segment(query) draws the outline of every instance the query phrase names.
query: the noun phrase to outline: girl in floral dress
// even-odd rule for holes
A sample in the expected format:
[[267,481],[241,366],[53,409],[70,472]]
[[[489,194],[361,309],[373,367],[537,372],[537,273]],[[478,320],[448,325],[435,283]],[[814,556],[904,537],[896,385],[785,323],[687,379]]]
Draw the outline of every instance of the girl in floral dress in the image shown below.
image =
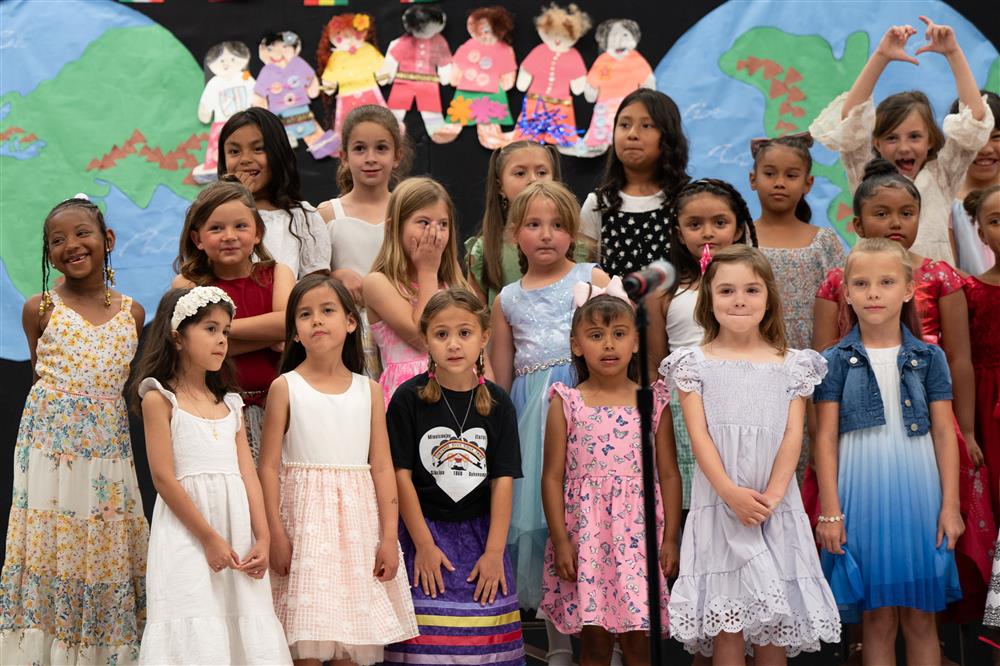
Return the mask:
[[[133,462],[125,404],[122,393],[146,313],[134,300],[111,289],[114,274],[109,260],[116,238],[97,207],[82,197],[62,201],[47,215],[43,227],[43,291],[27,300],[22,315],[35,376],[23,413],[15,449],[13,498],[6,541],[6,556],[0,584],[0,663],[135,663],[145,616],[145,564],[148,534]],[[52,267],[65,277],[59,287],[49,290],[48,277]]]

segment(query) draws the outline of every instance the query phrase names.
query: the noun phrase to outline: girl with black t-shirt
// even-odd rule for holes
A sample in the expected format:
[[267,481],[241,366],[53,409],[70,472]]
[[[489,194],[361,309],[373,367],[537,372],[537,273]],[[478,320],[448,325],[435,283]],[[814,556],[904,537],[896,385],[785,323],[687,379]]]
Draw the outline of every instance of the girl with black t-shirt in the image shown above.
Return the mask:
[[419,325],[430,355],[428,371],[405,382],[396,391],[388,407],[387,422],[400,499],[400,543],[413,585],[413,599],[421,636],[385,648],[384,664],[399,664],[411,661],[418,655],[473,655],[495,664],[522,663],[525,659],[517,594],[506,544],[512,506],[513,478],[521,477],[520,450],[515,409],[507,393],[484,377],[484,349],[489,338],[489,313],[480,301],[467,289],[453,288],[438,292],[426,303]]

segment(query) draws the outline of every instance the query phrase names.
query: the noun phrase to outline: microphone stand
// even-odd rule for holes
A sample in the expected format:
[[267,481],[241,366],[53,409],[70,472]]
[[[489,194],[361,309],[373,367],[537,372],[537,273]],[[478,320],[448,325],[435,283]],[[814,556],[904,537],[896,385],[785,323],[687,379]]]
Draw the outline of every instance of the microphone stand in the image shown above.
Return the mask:
[[653,394],[650,384],[647,357],[647,335],[648,319],[644,297],[637,299],[635,319],[638,332],[639,386],[637,393],[637,407],[639,412],[642,447],[642,475],[644,498],[645,534],[650,638],[649,639],[650,663],[656,665],[661,664],[662,621],[660,603],[661,597],[659,567],[659,545],[657,537],[657,519],[655,505],[656,482],[654,468],[654,452],[655,442],[652,428]]

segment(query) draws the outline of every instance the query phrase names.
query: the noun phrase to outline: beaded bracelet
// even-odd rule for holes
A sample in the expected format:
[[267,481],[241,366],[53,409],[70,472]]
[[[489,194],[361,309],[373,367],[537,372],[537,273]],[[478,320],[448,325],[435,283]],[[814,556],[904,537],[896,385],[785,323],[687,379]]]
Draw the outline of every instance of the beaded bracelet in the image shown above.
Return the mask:
[[818,522],[823,523],[834,523],[844,521],[846,520],[846,515],[844,514],[833,516],[825,516],[821,515],[817,517]]

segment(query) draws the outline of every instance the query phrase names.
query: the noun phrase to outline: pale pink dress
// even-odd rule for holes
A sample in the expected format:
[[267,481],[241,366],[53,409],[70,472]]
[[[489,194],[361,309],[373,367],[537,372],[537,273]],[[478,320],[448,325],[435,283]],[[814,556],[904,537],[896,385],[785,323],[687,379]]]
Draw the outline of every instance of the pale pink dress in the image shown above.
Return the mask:
[[282,451],[280,516],[293,548],[289,575],[271,577],[275,612],[283,625],[293,659],[350,659],[359,665],[382,662],[384,645],[410,639],[418,633],[402,552],[398,550],[399,568],[393,581],[381,582],[372,575],[380,536],[379,512],[368,460],[371,431],[371,391],[368,378],[355,373],[351,386],[342,394],[326,394],[315,389],[295,371],[284,374],[289,390],[289,424]]
[[383,393],[386,409],[394,392],[401,384],[415,376],[424,372],[428,369],[428,356],[426,352],[419,351],[400,338],[396,332],[383,320],[370,325],[371,333],[379,350],[383,370],[379,380]]

